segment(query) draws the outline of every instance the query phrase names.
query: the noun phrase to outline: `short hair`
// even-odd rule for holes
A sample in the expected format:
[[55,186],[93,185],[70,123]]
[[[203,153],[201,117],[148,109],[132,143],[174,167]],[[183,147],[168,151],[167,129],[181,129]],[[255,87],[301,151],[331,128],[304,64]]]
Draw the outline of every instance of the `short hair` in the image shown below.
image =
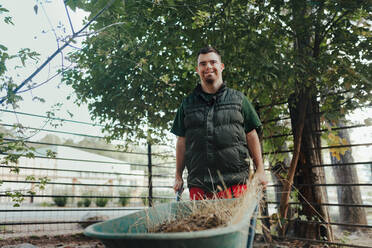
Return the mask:
[[221,58],[221,56],[217,49],[216,49],[211,46],[208,46],[201,48],[198,53],[197,56],[198,59],[200,54],[205,54],[212,53],[212,52],[218,55],[218,56],[220,60],[221,61],[222,61]]

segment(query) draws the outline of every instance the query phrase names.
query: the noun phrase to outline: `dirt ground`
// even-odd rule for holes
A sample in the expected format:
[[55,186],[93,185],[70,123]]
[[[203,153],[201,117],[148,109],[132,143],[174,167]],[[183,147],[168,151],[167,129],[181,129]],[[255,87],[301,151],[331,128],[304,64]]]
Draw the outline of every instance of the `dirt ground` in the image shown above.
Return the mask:
[[[98,240],[90,238],[85,236],[81,233],[75,233],[77,234],[61,235],[48,235],[36,236],[36,235],[25,237],[15,237],[3,239],[0,239],[0,248],[10,248],[14,246],[26,243],[42,248],[50,248],[54,247],[61,248],[104,248],[105,246]],[[296,248],[300,247],[313,248],[330,247],[324,245],[314,244],[310,244],[306,242],[300,241],[276,241],[274,240],[272,244],[266,242],[261,234],[256,234],[255,237],[254,248],[270,248],[274,247],[279,248]],[[362,245],[368,247],[371,243],[361,242],[355,242],[358,241],[369,241],[360,238],[360,236],[352,237],[355,235],[350,235],[347,243]],[[342,242],[339,239],[338,242]]]
[[[105,246],[98,240],[90,238],[85,236],[81,233],[77,234],[70,235],[42,236],[33,236],[25,237],[11,238],[0,240],[0,247],[9,248],[14,245],[18,245],[26,243],[42,248],[50,248],[54,247],[61,248],[104,248]],[[312,248],[323,247],[325,246],[314,245],[310,245],[303,242],[298,241],[292,242],[276,242],[271,244],[267,243],[266,244],[261,235],[256,235],[255,239],[254,248],[269,248],[273,247],[280,248],[292,248],[305,247]]]
[[25,237],[9,238],[0,240],[0,247],[16,245],[27,243],[36,246],[43,248],[59,247],[60,248],[94,248],[92,247],[99,248],[103,248],[104,246],[99,240],[93,239],[85,236],[81,233],[76,234],[68,235],[60,235],[50,236],[46,235],[40,236],[31,236]]

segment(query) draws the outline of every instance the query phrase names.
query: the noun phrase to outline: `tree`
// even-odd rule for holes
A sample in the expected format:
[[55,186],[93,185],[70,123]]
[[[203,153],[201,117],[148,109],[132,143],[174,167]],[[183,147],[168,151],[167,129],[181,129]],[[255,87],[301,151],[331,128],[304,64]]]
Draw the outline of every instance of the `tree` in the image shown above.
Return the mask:
[[[357,184],[359,180],[356,168],[353,166],[343,166],[338,164],[343,164],[354,163],[351,148],[344,148],[340,150],[338,149],[331,150],[330,155],[331,156],[332,168],[335,178],[335,184]],[[367,225],[367,219],[365,209],[361,207],[357,207],[339,206],[339,222],[344,223]],[[337,186],[337,196],[339,204],[363,204],[363,203],[359,186]],[[341,143],[346,144],[350,144],[350,138],[347,129],[342,129],[346,125],[346,120],[340,120],[337,124],[341,129],[337,131],[337,137],[335,134],[333,140],[338,140],[338,142],[331,143],[331,145]],[[342,229],[352,231],[360,229],[355,227],[341,226]]]
[[[196,58],[195,51],[205,44],[214,43],[223,53],[223,57],[227,64],[225,78],[229,85],[255,97],[258,90],[269,91],[257,79],[277,77],[273,71],[284,71],[284,65],[277,69],[270,62],[270,58],[264,55],[267,50],[276,48],[264,35],[258,35],[256,27],[264,17],[253,17],[247,14],[258,10],[250,10],[246,1],[232,4],[217,1],[205,4],[193,0],[185,4],[152,3],[145,1],[138,3],[121,3],[117,1],[108,11],[99,18],[92,28],[96,32],[86,40],[84,48],[69,58],[78,66],[64,74],[65,82],[74,88],[80,101],[87,102],[93,117],[106,125],[106,130],[115,138],[121,138],[125,133],[132,141],[135,137],[146,138],[152,133],[162,137],[169,128],[175,112],[182,98],[194,88],[199,79],[194,72]],[[79,6],[94,14],[104,1],[93,4],[85,2]],[[257,66],[255,61],[245,58],[255,56],[261,58]],[[252,30],[247,30],[247,22],[252,22]],[[275,80],[275,87],[280,91],[279,80]],[[211,13],[199,10],[205,8],[211,9]],[[265,96],[261,103],[270,103]],[[104,29],[114,23],[121,24]],[[268,88],[274,84],[267,81]],[[246,69],[253,66],[251,72]],[[251,36],[251,43],[247,38]],[[261,46],[266,44],[266,48]]]
[[[8,49],[5,45],[0,43],[0,93],[3,95],[0,98],[1,106],[4,107],[12,106],[14,110],[17,106],[17,102],[21,101],[22,97],[13,92],[17,85],[14,81],[8,70],[10,66],[13,62],[14,68],[10,68],[15,70],[26,66],[26,62],[32,61],[37,62],[40,55],[36,52],[28,48],[23,48],[13,54],[9,53]],[[1,166],[9,168],[11,173],[19,173],[18,162],[19,158],[22,156],[29,158],[34,158],[34,148],[27,145],[26,138],[24,138],[22,125],[18,123],[14,125],[13,130],[5,130],[1,127],[0,134],[0,151],[1,157],[0,162]],[[15,205],[12,206],[19,206],[24,199],[22,192],[9,190],[5,193],[10,196]],[[0,5],[0,16],[5,24],[14,25],[12,17],[9,14],[9,10]],[[48,179],[44,177],[37,180],[32,176],[28,176],[25,180],[30,182],[35,181],[39,181],[39,183],[35,186],[42,190],[48,182]],[[34,100],[39,101],[43,101],[43,99],[35,96]],[[33,190],[29,190],[29,194],[34,194]],[[0,179],[0,185],[3,183]]]
[[[2,44],[0,44],[0,81],[2,82],[0,86],[0,92],[7,92],[7,104],[15,104],[21,97],[11,94],[11,90],[15,87],[15,85],[12,79],[7,73],[7,65],[10,61],[19,59],[22,65],[25,65],[26,59],[32,59],[36,60],[38,58],[38,54],[34,52],[27,48],[23,48],[15,54],[8,54],[8,48]],[[2,128],[0,132],[0,154],[3,155],[1,159],[1,165],[11,166],[11,171],[18,173],[19,169],[15,165],[23,152],[29,157],[33,157],[33,153],[27,152],[29,150],[22,140],[20,141],[12,141],[5,139],[11,137],[15,134],[14,131],[6,130]],[[0,15],[5,23],[10,25],[14,25],[12,17],[8,15],[8,10],[0,5]]]
[[[364,89],[371,90],[370,84],[362,75],[370,75],[370,72],[365,71],[366,66],[363,62],[363,57],[367,59],[369,49],[365,50],[352,45],[353,41],[370,44],[371,40],[368,36],[363,39],[357,34],[368,30],[358,24],[355,20],[363,22],[363,17],[368,18],[368,10],[370,6],[364,1],[350,3],[344,1],[334,2],[321,1],[311,3],[315,6],[310,6],[304,1],[290,1],[287,9],[291,9],[292,27],[294,34],[294,49],[297,62],[296,64],[300,69],[297,78],[299,87],[292,101],[295,107],[291,118],[295,141],[298,145],[295,156],[300,161],[292,164],[295,169],[298,165],[297,176],[297,182],[307,185],[324,183],[324,171],[318,167],[312,165],[322,165],[322,160],[320,152],[320,107],[337,109],[326,113],[333,115],[340,115],[345,108],[351,109],[362,102],[369,101],[365,98],[357,98],[360,93],[365,94]],[[321,205],[326,199],[326,191],[321,187],[306,186],[299,189],[305,200],[302,205],[302,211],[307,217],[319,215],[321,222],[328,222],[329,218],[325,207]],[[322,229],[323,225],[319,225],[314,229],[303,230],[300,235],[308,235],[310,230],[311,237],[320,238],[327,235],[328,241],[332,236],[329,228]],[[320,104],[317,99],[319,93],[327,95],[327,99],[338,103],[341,109],[333,104]],[[285,217],[286,213],[285,207],[287,203],[285,194],[282,198],[281,214]],[[351,95],[355,94],[353,99],[342,93],[343,87],[347,88]],[[357,92],[347,87],[348,84],[354,84],[354,89],[358,88]],[[306,202],[312,202],[316,206],[309,206]],[[331,92],[339,94],[328,97]],[[336,75],[332,75],[334,70],[338,71]],[[344,43],[348,43],[349,47],[345,47]],[[294,177],[292,173],[288,178]],[[302,125],[302,128],[294,128]],[[291,179],[287,185],[291,185]],[[326,15],[332,12],[331,16]],[[337,65],[336,69],[333,65]]]
[[[93,118],[106,125],[105,129],[115,138],[126,137],[129,141],[138,138],[162,138],[168,129],[182,97],[189,93],[198,81],[194,71],[197,50],[210,43],[221,51],[225,63],[224,78],[229,86],[242,91],[258,106],[270,105],[270,108],[260,108],[260,117],[265,122],[264,137],[278,133],[285,123],[267,122],[271,119],[286,116],[291,112],[293,139],[295,151],[287,179],[287,188],[291,189],[295,172],[299,175],[296,184],[317,184],[325,181],[322,169],[311,167],[323,163],[319,149],[321,120],[330,119],[343,115],[363,104],[370,104],[369,94],[372,87],[370,80],[372,71],[370,66],[371,52],[370,22],[371,1],[309,1],[301,0],[279,1],[233,1],[161,1],[117,2],[91,26],[92,34],[85,40],[83,49],[71,55],[70,59],[77,66],[64,74],[64,81],[75,89],[79,102],[87,102]],[[324,190],[320,187],[306,187],[299,188],[299,193],[303,196],[302,205],[303,212],[309,220],[315,217],[323,221],[328,221],[327,209],[321,205],[325,200]],[[105,1],[80,1],[77,6],[94,15]],[[320,224],[309,227],[312,238],[326,236],[331,239],[331,231],[328,225],[321,235]],[[289,195],[283,195],[282,213],[285,218]],[[289,105],[274,105],[292,99]],[[284,141],[275,143],[275,147],[281,147]],[[315,203],[314,209],[307,202]]]

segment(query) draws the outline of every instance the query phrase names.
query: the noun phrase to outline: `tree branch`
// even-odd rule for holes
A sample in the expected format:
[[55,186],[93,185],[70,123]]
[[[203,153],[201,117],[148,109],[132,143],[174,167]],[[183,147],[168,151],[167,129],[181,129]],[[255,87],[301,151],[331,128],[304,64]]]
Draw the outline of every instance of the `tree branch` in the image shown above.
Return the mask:
[[64,4],[66,12],[69,22],[72,32],[72,34],[75,34],[72,22],[71,21],[70,15],[69,14],[68,9],[64,0]]
[[[33,79],[50,61],[66,47],[83,31],[96,19],[106,10],[113,4],[115,0],[112,0],[100,11],[82,28],[77,32],[73,34],[71,38],[67,41],[66,41],[64,45],[59,48],[39,67],[26,79],[18,86],[13,90],[13,94],[15,94],[23,87]],[[0,100],[0,104],[2,104],[7,98],[7,96],[6,96]]]
[[[306,93],[301,95],[304,96],[304,100],[302,101],[298,111],[299,115],[298,122],[296,126],[296,131],[294,139],[294,150],[293,155],[288,173],[287,178],[284,183],[282,196],[280,202],[280,218],[284,220],[287,216],[288,210],[288,205],[289,199],[294,177],[298,162],[299,158],[302,140],[302,135],[304,127],[307,105],[308,105],[309,99]],[[282,232],[285,232],[285,225],[283,225]]]
[[125,24],[125,22],[117,22],[119,23],[114,23],[104,27],[98,30],[88,33],[81,34],[76,37],[79,37],[89,36],[91,35],[102,32],[103,31],[110,27],[120,25]]
[[351,11],[347,10],[349,11],[345,11],[343,14],[342,13],[340,17],[335,20],[335,19],[337,15],[337,13],[333,16],[331,21],[325,26],[324,31],[320,36],[320,40],[323,40],[328,32],[344,17],[350,13]]

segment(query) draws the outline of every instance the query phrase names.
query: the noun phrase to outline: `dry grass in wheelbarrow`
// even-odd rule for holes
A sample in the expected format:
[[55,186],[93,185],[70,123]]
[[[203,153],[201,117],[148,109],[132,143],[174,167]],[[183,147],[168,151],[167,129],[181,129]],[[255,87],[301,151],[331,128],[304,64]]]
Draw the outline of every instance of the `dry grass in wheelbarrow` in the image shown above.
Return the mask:
[[154,226],[148,225],[148,232],[158,233],[161,232],[165,233],[174,232],[187,232],[198,231],[220,227],[222,227],[238,223],[244,215],[245,211],[253,204],[260,201],[260,199],[254,200],[261,194],[257,194],[261,189],[256,179],[251,179],[247,184],[247,191],[235,201],[231,202],[218,199],[214,201],[210,201],[206,200],[198,201],[200,205],[197,205],[194,200],[191,210],[191,214],[183,216],[170,217],[165,221],[159,225]]

